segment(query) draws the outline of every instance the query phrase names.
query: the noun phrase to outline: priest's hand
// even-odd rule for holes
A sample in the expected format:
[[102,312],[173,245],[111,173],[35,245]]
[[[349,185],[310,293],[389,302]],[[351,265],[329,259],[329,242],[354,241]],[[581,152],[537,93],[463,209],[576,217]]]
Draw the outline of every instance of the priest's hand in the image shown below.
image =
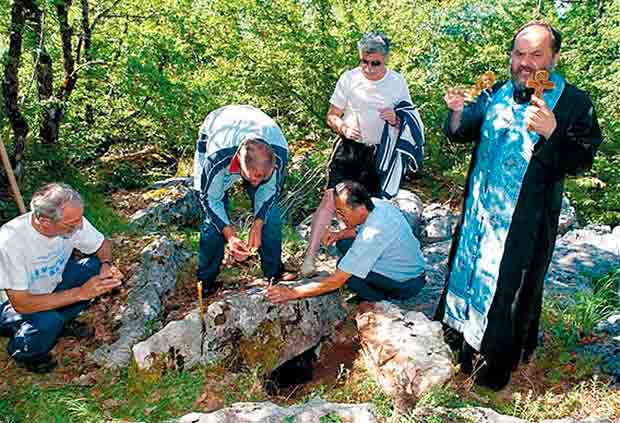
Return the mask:
[[447,89],[445,94],[444,99],[448,108],[454,112],[458,112],[463,110],[465,102],[465,93],[464,89],[460,88],[456,88],[452,87]]
[[555,130],[557,125],[557,122],[554,114],[545,103],[543,99],[532,95],[531,103],[526,110],[525,115],[525,122],[529,131],[532,131],[542,136],[546,139],[549,139]]

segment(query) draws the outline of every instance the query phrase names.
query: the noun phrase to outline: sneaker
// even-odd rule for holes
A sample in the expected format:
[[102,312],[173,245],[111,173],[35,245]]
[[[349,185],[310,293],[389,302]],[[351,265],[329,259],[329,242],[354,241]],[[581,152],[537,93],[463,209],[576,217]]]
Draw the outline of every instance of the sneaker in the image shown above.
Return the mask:
[[94,335],[94,332],[86,323],[75,320],[73,320],[66,323],[63,328],[59,336],[60,337],[73,337],[79,339],[83,339],[91,337]]
[[48,354],[45,354],[44,356],[37,358],[21,360],[16,359],[16,364],[18,368],[21,368],[33,373],[40,374],[45,374],[50,372],[57,366],[57,362]]
[[304,278],[309,278],[314,276],[318,273],[317,270],[315,263],[315,256],[305,255],[304,259],[300,273],[300,275]]

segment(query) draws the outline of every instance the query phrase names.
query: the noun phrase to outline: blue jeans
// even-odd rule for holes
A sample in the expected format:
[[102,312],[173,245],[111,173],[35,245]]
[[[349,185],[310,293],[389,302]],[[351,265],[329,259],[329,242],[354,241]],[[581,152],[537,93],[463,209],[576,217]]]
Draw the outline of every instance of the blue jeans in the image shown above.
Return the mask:
[[[75,318],[79,313],[88,307],[90,301],[84,301],[60,308],[46,311],[24,314],[17,313],[9,301],[0,305],[0,326],[12,333],[7,348],[9,355],[18,360],[35,360],[47,354],[53,347],[64,325]],[[90,278],[98,274],[101,266],[100,260],[96,256],[92,256],[78,261],[70,259],[63,272],[61,282],[53,292],[58,292],[81,286]]]
[[[363,300],[370,301],[395,300],[406,300],[414,297],[421,291],[426,282],[424,273],[416,277],[403,282],[395,280],[375,272],[371,271],[365,278],[360,278],[352,274],[347,281],[348,288],[357,293]],[[336,246],[343,257],[353,244],[353,239],[344,239],[337,242]]]
[[[220,267],[224,257],[225,240],[222,234],[210,221],[205,212],[205,218],[201,226],[199,249],[199,260],[197,274],[197,278],[207,286],[214,283],[220,271]],[[266,278],[278,277],[282,274],[283,268],[281,260],[282,231],[281,212],[278,204],[276,202],[267,214],[262,229],[262,242],[258,251],[263,273]],[[256,189],[244,181],[244,187],[251,199],[253,208]],[[224,202],[226,209],[228,206],[228,197],[227,192],[224,197]]]

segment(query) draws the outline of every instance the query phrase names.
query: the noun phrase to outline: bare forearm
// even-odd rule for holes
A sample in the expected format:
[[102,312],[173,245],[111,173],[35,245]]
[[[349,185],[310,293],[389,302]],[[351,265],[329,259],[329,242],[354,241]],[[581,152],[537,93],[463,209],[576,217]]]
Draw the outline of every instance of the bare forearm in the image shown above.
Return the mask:
[[7,290],[7,295],[11,303],[17,312],[23,314],[33,313],[51,310],[74,304],[78,302],[87,300],[82,293],[81,288],[79,287],[59,292],[47,294],[32,294],[28,292],[22,291]]
[[327,122],[328,126],[338,134],[344,136],[344,135],[341,129],[344,122],[342,118],[339,116],[335,114],[330,113],[327,117]]
[[106,262],[110,263],[112,260],[112,256],[111,243],[109,240],[105,239],[99,249],[97,250],[96,255],[102,263]]
[[298,286],[293,289],[297,298],[312,297],[333,291],[343,286],[351,275],[338,271],[336,273],[325,278],[317,282],[314,282]]

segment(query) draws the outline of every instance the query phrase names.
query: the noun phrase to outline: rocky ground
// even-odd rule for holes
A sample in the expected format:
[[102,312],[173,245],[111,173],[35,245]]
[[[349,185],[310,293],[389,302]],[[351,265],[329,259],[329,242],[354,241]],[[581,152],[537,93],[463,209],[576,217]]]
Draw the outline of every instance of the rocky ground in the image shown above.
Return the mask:
[[[377,414],[372,405],[333,404],[318,400],[302,405],[285,406],[320,386],[341,384],[343,380],[353,381],[362,373],[369,374],[402,414],[413,412],[421,422],[429,416],[452,416],[447,421],[524,422],[479,407],[457,411],[414,407],[417,400],[435,387],[449,383],[471,391],[471,381],[456,374],[437,323],[429,321],[443,286],[448,251],[458,215],[446,205],[424,203],[413,194],[403,191],[395,200],[423,244],[423,251],[427,260],[427,286],[412,302],[358,308],[343,301],[339,292],[282,306],[272,305],[263,298],[264,282],[256,280],[256,263],[245,264],[227,279],[225,288],[207,302],[201,314],[195,287],[193,251],[170,232],[170,228],[184,228],[196,223],[197,198],[187,185],[187,179],[163,182],[138,200],[119,198],[118,203],[131,212],[130,220],[149,235],[126,237],[120,236],[114,240],[126,282],[118,291],[97,301],[82,318],[95,329],[95,338],[84,341],[62,338],[53,352],[62,364],[59,372],[41,379],[44,383],[72,383],[86,385],[95,383],[100,367],[125,368],[133,361],[138,369],[181,370],[224,361],[226,370],[234,373],[244,368],[260,368],[261,377],[267,377],[281,365],[310,350],[314,356],[315,378],[305,385],[272,391],[272,399],[279,403],[244,403],[207,414],[191,413],[175,422],[315,421],[331,415],[335,421],[374,422]],[[620,228],[593,226],[579,228],[574,209],[565,202],[556,249],[546,282],[545,298],[555,301],[570,301],[577,293],[591,290],[590,281],[614,270],[620,257]],[[613,316],[595,327],[596,336],[574,353],[599,357],[599,371],[612,382],[620,380],[620,316]],[[537,382],[537,368],[531,365],[519,369],[502,395],[509,396],[525,385],[537,392],[547,388]],[[10,389],[11,379],[18,377],[32,384],[34,377],[22,373],[4,356],[0,356],[0,368],[8,377],[0,381],[0,389]],[[217,409],[225,402],[212,400],[217,389],[207,384],[195,411]],[[331,258],[323,264],[325,272],[333,269],[335,261]],[[308,230],[302,225],[298,230],[303,236]],[[290,265],[295,265],[297,257],[289,257]],[[332,364],[342,360],[340,368]]]

